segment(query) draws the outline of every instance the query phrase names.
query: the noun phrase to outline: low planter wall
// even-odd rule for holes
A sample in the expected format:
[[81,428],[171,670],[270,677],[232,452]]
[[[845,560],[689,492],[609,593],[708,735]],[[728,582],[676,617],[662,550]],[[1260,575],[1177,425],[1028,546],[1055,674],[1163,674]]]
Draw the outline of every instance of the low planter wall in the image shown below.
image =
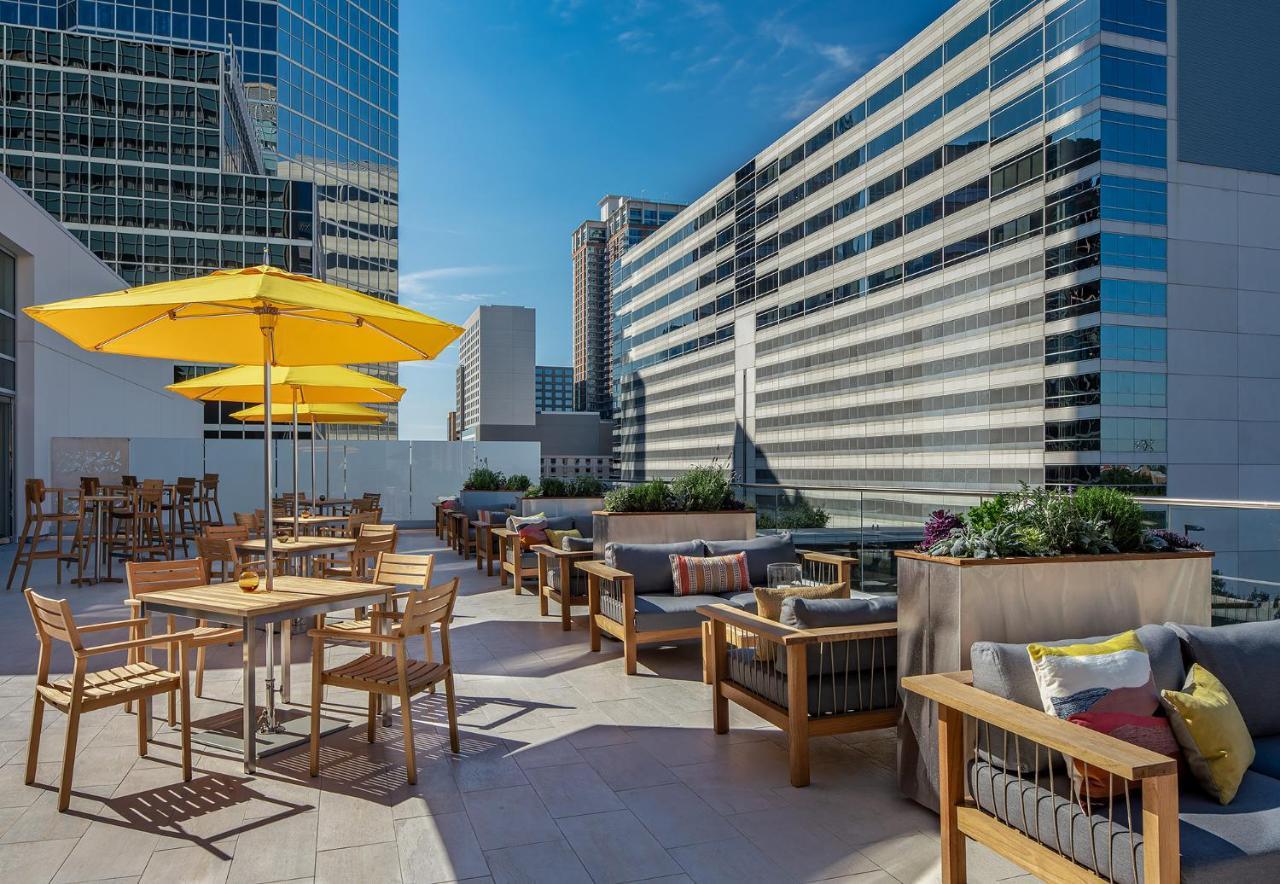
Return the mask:
[[523,495],[523,491],[486,491],[464,490],[459,493],[459,501],[462,508],[481,510],[500,510],[508,508],[518,508]]
[[[1037,558],[959,559],[898,550],[898,677],[970,669],[970,648],[975,641],[1025,643],[1109,635],[1146,624],[1173,622],[1196,625],[1209,625],[1212,551]],[[936,812],[938,803],[936,709],[925,699],[907,693],[898,726],[898,772],[901,791]]]
[[603,506],[603,497],[525,497],[520,500],[520,515],[527,516],[542,512],[549,518],[564,516],[589,516]]
[[756,515],[754,511],[686,512],[631,513],[597,510],[593,514],[593,552],[596,558],[603,558],[605,545],[610,542],[629,543],[665,543],[685,541],[699,538],[707,540],[744,540],[756,537]]

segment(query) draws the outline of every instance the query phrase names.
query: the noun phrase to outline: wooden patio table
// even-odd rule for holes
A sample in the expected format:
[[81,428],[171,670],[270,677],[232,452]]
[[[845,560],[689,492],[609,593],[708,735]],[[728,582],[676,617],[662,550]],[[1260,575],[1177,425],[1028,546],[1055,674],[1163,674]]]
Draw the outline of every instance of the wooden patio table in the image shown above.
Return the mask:
[[[276,720],[273,642],[276,623],[365,606],[387,603],[395,587],[390,585],[288,576],[274,577],[272,591],[245,592],[234,582],[144,593],[139,596],[142,616],[169,614],[193,618],[242,629],[244,637],[242,649],[243,679],[242,739],[238,740],[221,735],[203,734],[199,742],[224,748],[240,743],[245,773],[254,773],[257,757],[299,745],[309,739],[309,716],[282,725]],[[260,724],[255,702],[257,628],[265,627],[266,698]],[[282,664],[286,672],[290,664],[287,627],[282,633]],[[324,732],[342,729],[346,722],[336,722]]]

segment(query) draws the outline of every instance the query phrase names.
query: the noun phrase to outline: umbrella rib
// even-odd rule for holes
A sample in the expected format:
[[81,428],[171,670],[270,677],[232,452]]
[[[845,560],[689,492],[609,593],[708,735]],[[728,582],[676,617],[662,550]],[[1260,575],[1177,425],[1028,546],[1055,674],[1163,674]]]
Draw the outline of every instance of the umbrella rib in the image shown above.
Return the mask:
[[95,351],[102,351],[105,347],[109,346],[126,337],[168,317],[175,312],[172,308],[167,308],[159,314],[139,324],[118,333],[93,345],[92,349]]
[[430,354],[416,346],[393,334],[365,318],[363,324],[388,338],[417,353],[424,359],[433,359],[434,357]]

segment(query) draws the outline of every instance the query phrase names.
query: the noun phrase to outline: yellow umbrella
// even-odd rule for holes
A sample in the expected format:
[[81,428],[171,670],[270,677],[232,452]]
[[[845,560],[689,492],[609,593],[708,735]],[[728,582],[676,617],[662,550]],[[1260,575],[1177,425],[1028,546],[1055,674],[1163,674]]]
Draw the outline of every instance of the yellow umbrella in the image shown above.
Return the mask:
[[[309,366],[276,366],[271,369],[271,399],[291,402],[291,408],[272,408],[272,419],[289,420],[292,413],[294,521],[294,534],[298,533],[297,491],[299,486],[298,467],[298,408],[305,402],[389,403],[398,402],[406,392],[404,387],[336,364]],[[194,399],[205,401],[260,402],[264,399],[263,374],[261,366],[242,365],[224,369],[170,385],[166,389]],[[314,495],[314,467],[311,487]]]
[[[287,419],[291,413],[295,423],[294,470],[295,492],[297,484],[297,444],[296,423],[308,423],[313,425],[330,424],[382,424],[389,418],[387,414],[359,404],[343,403],[308,403],[292,407],[272,405],[273,418]],[[231,417],[244,422],[261,423],[265,418],[265,406],[257,405],[232,413]],[[311,448],[311,497],[313,504],[316,498],[314,433]],[[328,452],[329,440],[326,432],[326,464],[328,464]],[[295,502],[295,536],[297,532],[297,507]]]
[[[271,366],[385,362],[434,358],[463,332],[461,328],[393,303],[307,277],[263,265],[241,269],[216,271],[204,277],[168,282],[24,308],[29,316],[91,351],[157,358],[241,364],[253,363],[263,365],[263,402],[269,407],[264,426],[266,538],[267,562],[273,561],[271,438]],[[272,589],[272,569],[267,567],[266,589]]]

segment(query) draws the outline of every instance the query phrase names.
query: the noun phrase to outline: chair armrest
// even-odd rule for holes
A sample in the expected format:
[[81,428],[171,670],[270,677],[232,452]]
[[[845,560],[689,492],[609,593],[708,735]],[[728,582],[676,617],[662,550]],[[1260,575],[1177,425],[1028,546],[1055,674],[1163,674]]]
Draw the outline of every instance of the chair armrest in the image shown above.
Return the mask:
[[496,536],[503,538],[508,537],[515,536],[519,533],[503,527],[496,527],[491,529],[492,533]]
[[796,630],[783,641],[788,645],[803,645],[895,637],[898,631],[898,623],[894,622],[865,624],[853,626],[838,626]]
[[174,643],[185,644],[192,640],[189,632],[178,633],[168,633],[136,639],[122,641],[85,648],[75,652],[77,657],[86,657],[151,646],[166,646]]
[[800,550],[802,557],[808,561],[838,566],[842,564],[856,564],[858,560],[856,557],[809,550]]
[[404,640],[401,636],[360,631],[339,630],[328,628],[310,629],[307,634],[312,638],[327,638],[345,641],[357,641],[399,643]]
[[[77,626],[77,630],[82,633],[89,633],[136,626],[149,623],[148,618],[140,617],[133,618],[81,626]],[[131,599],[126,602],[135,602],[136,601]]]
[[599,560],[580,562],[575,563],[575,567],[580,570],[604,580],[615,581],[626,579],[634,579],[632,574],[612,567]]
[[713,604],[700,607],[696,610],[710,620],[721,622],[753,634],[766,637],[776,642],[783,642],[800,631],[775,621],[768,619],[732,606],[723,604]]
[[903,689],[988,724],[994,726],[1129,781],[1176,774],[1176,760],[1099,732],[1088,729],[974,687],[971,672],[907,676],[900,681]]
[[556,548],[547,544],[540,544],[532,547],[531,551],[558,559],[566,559],[571,561],[588,560],[593,556],[593,551],[589,550],[571,551]]

